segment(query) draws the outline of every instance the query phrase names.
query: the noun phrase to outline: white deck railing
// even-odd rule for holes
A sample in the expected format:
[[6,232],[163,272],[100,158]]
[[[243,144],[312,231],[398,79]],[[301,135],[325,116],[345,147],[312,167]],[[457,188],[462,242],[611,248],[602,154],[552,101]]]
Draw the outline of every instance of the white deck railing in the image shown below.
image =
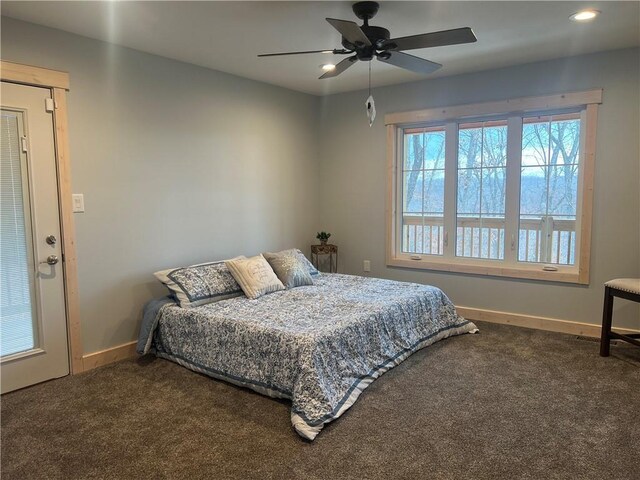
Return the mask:
[[[561,264],[575,264],[575,243],[576,239],[575,220],[560,220],[549,216],[538,219],[521,219],[518,242],[518,261]],[[504,218],[457,217],[456,255],[464,257],[495,259],[504,258],[504,229],[505,223]],[[441,255],[444,251],[444,218],[435,216],[405,215],[403,219],[403,251],[412,253]]]

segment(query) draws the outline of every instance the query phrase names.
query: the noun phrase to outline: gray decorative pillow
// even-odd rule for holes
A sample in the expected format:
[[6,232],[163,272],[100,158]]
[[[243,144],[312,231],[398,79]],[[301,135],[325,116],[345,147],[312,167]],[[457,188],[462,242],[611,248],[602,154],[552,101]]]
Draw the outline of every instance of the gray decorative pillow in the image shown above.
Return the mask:
[[321,274],[316,268],[298,248],[294,248],[292,249],[284,250],[276,253],[273,255],[282,255],[286,254],[295,255],[305,267],[308,271],[310,275],[315,276]]
[[154,273],[155,277],[168,287],[175,296],[181,307],[189,308],[244,295],[243,291],[230,272],[223,261],[201,264],[185,267],[165,270]]
[[284,285],[280,281],[269,264],[262,255],[246,258],[229,260],[225,262],[229,270],[248,298],[255,299],[265,294],[274,292],[285,289]]
[[310,274],[308,267],[299,257],[294,251],[289,250],[281,253],[263,253],[264,258],[268,261],[277,276],[287,289],[307,285],[313,285],[313,280]]

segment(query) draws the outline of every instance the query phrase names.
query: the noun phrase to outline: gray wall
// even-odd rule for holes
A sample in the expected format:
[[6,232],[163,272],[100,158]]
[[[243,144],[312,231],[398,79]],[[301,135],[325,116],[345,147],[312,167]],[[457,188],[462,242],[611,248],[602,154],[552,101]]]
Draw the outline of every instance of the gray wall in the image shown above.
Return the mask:
[[[616,51],[530,64],[502,69],[374,89],[378,118],[372,129],[368,125],[363,105],[368,93],[361,91],[329,96],[322,99],[322,142],[320,153],[322,209],[321,226],[334,234],[332,238],[340,247],[341,272],[363,274],[362,261],[371,259],[373,276],[431,284],[441,287],[457,305],[593,323],[600,323],[604,280],[619,277],[640,277],[640,244],[639,49],[626,49]],[[600,87],[604,88],[604,101],[599,110],[590,286],[582,286],[385,267],[385,209],[386,171],[384,114],[394,112],[581,90]],[[617,324],[640,328],[640,310],[632,304],[622,301],[617,303],[615,314]]]
[[143,302],[165,293],[151,273],[159,269],[295,246],[307,250],[317,228],[313,214],[317,194],[318,98],[15,20],[2,17],[1,59],[69,71],[71,82],[69,104],[73,191],[85,195],[86,214],[75,214],[79,265],[79,284],[84,352],[93,352],[134,340],[137,335]]
[[[85,352],[94,352],[136,339],[141,307],[148,298],[165,294],[150,272],[163,268],[294,246],[307,249],[317,229],[329,230],[340,247],[340,271],[362,275],[362,260],[372,260],[372,275],[438,285],[459,305],[599,323],[603,282],[611,277],[640,276],[639,53],[637,48],[375,89],[379,120],[369,129],[364,111],[365,91],[318,98],[7,18],[2,18],[1,57],[6,60],[70,71],[71,83],[69,98],[73,191],[85,194],[86,213],[76,215],[82,325]],[[605,93],[599,119],[591,281],[590,287],[388,268],[384,264],[386,170],[384,113],[578,90],[603,86]],[[624,325],[640,328],[638,309],[620,302],[615,312]]]

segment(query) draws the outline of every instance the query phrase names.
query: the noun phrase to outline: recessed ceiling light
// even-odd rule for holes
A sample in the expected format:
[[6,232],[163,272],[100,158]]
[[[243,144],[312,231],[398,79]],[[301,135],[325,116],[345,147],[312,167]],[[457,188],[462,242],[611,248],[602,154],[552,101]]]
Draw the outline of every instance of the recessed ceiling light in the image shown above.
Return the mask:
[[592,20],[598,15],[599,15],[600,11],[592,9],[586,9],[588,10],[583,10],[575,13],[570,16],[571,20],[582,22]]
[[320,66],[324,71],[331,71],[335,69],[335,65],[333,64],[324,64]]

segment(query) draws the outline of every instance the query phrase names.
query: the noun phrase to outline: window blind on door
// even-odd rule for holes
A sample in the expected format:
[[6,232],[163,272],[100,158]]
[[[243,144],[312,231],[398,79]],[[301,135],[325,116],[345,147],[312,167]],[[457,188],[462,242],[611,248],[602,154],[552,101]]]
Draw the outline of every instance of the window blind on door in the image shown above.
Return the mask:
[[2,109],[1,120],[0,151],[1,155],[0,184],[0,355],[5,356],[32,349],[35,345],[34,332],[34,286],[29,197],[28,192],[28,175],[21,150],[21,135],[22,113]]

